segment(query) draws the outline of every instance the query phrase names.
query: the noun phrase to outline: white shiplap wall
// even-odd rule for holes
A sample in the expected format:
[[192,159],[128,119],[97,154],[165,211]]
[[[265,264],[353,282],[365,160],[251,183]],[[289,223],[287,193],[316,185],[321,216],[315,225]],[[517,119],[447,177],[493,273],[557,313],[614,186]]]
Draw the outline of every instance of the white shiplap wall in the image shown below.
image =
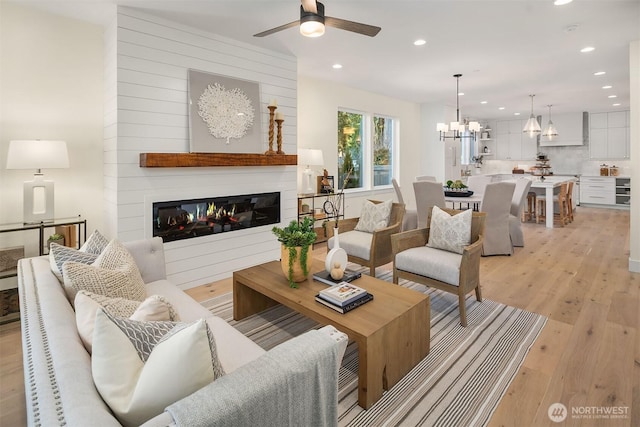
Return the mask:
[[[283,150],[290,155],[296,153],[297,93],[297,67],[295,58],[218,36],[148,15],[143,12],[122,7],[118,9],[116,22],[105,34],[105,92],[105,222],[111,236],[127,241],[151,236],[151,205],[153,201],[274,191],[281,191],[282,219],[285,223],[294,218],[297,212],[296,185],[296,166],[183,168],[139,168],[140,152],[189,152],[189,145],[187,69],[194,69],[259,82],[260,86],[263,139],[263,151],[267,149],[268,110],[266,106],[271,99],[277,99],[279,112],[284,113]],[[279,247],[269,225],[252,229],[174,242],[165,244],[168,279],[184,289],[232,276],[234,270],[279,258]]]

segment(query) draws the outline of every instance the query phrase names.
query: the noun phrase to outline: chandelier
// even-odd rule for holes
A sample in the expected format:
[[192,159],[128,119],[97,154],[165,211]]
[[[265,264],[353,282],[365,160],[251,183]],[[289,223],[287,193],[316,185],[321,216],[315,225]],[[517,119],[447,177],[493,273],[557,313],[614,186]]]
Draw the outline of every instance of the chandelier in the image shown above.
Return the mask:
[[[469,138],[475,138],[475,133],[480,131],[481,126],[480,126],[479,122],[473,121],[469,121],[465,118],[461,123],[460,119],[459,100],[459,79],[463,74],[456,74],[452,76],[456,78],[456,121],[452,122],[448,125],[445,123],[437,123],[437,130],[440,136],[440,140],[443,141],[448,138],[456,139]],[[451,136],[446,134],[450,131],[454,132]]]
[[527,122],[523,130],[523,133],[527,133],[530,138],[533,138],[541,133],[541,128],[533,112],[533,99],[536,94],[532,94],[528,96],[532,97],[531,98],[531,112],[530,117]]

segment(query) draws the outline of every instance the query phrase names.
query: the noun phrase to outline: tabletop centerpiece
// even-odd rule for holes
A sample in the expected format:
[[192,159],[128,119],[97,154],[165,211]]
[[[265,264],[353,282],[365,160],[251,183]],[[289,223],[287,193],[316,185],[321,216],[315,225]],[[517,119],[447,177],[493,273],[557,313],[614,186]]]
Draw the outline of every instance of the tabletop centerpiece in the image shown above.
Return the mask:
[[473,195],[473,191],[469,190],[467,185],[466,185],[460,180],[448,180],[444,187],[445,196],[456,197],[467,197]]
[[315,242],[317,235],[314,229],[312,217],[306,217],[300,222],[292,220],[287,227],[281,228],[274,226],[272,231],[281,243],[281,264],[283,272],[288,278],[290,287],[294,288],[298,287],[297,283],[304,281],[307,277],[312,263],[312,257],[309,256],[309,248]]

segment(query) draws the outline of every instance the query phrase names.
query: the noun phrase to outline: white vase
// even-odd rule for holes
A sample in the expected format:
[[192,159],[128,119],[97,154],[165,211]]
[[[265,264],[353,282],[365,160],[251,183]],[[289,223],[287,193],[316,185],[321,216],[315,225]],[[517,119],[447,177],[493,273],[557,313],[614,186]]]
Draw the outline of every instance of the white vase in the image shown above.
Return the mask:
[[334,230],[334,246],[327,254],[325,261],[325,270],[330,273],[335,264],[339,263],[343,273],[344,273],[348,259],[346,251],[340,247],[339,242],[339,237],[338,228],[336,227],[332,230]]

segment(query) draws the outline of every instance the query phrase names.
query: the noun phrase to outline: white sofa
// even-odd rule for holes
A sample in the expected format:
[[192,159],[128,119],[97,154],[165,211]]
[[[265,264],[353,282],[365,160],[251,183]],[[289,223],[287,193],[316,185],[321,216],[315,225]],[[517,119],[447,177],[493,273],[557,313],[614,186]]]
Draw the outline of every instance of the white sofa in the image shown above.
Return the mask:
[[[148,295],[158,294],[167,298],[175,308],[181,320],[187,322],[205,318],[214,335],[219,359],[227,375],[177,402],[144,425],[150,426],[171,425],[207,425],[211,426],[274,425],[337,425],[337,374],[347,341],[346,336],[329,326],[296,337],[266,352],[223,320],[215,316],[177,287],[167,281],[162,239],[156,238],[124,243],[134,258],[146,285]],[[91,356],[85,349],[77,331],[74,311],[66,296],[63,288],[51,271],[47,256],[21,259],[18,266],[26,401],[28,424],[35,426],[109,426],[121,425],[102,399],[93,382],[91,367]],[[322,372],[317,359],[331,357],[331,367]],[[304,401],[300,395],[300,388],[306,390]],[[313,383],[319,379],[332,385]],[[264,406],[278,409],[264,412]]]

